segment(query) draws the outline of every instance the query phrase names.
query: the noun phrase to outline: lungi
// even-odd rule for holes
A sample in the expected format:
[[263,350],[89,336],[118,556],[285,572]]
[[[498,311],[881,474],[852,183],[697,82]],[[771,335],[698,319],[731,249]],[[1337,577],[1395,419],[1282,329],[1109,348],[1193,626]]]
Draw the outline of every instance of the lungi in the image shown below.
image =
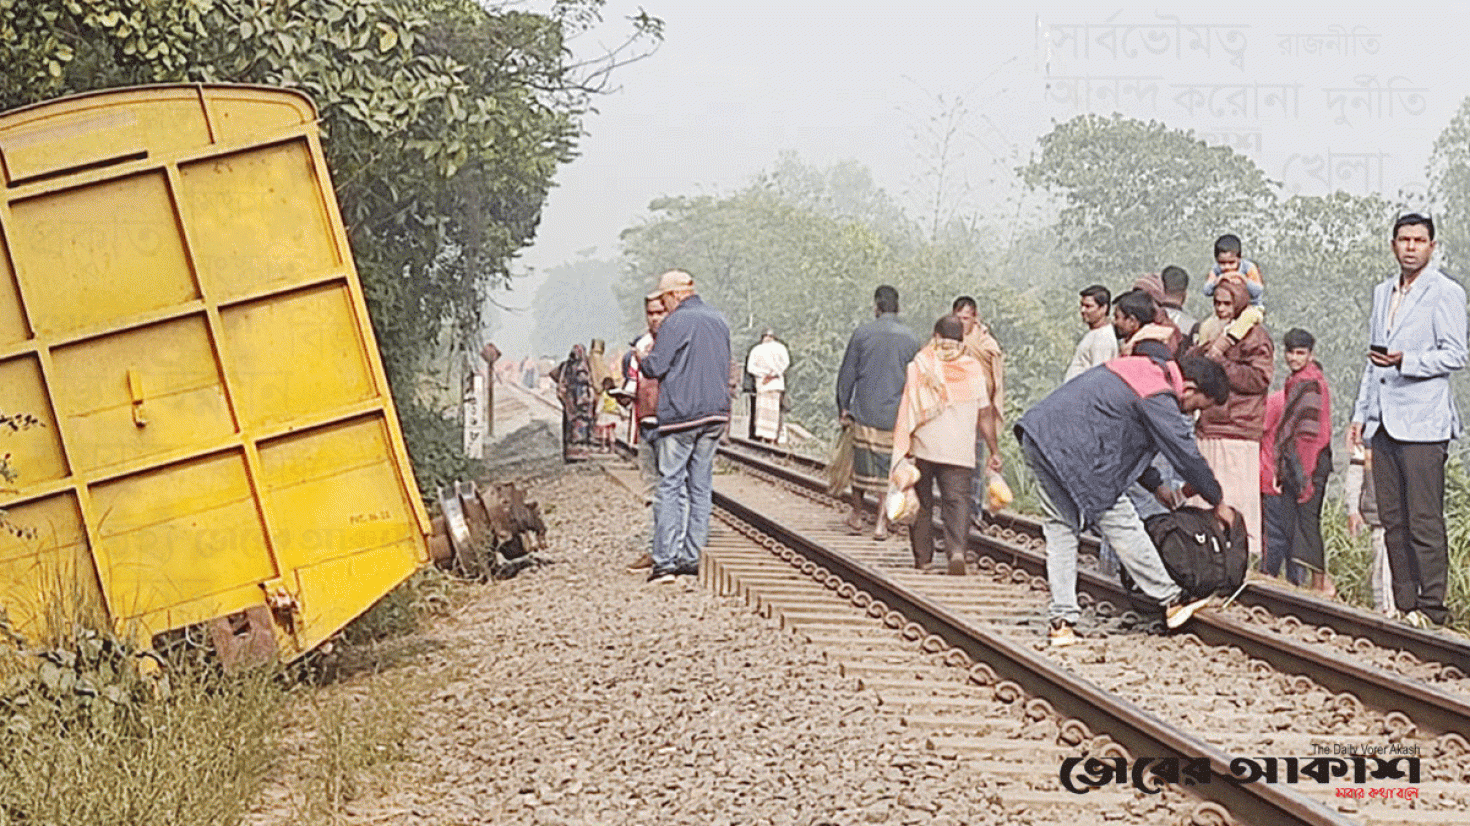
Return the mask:
[[893,432],[881,430],[853,422],[853,489],[882,495],[887,491],[893,442]]
[[776,441],[779,435],[780,429],[782,391],[771,391],[755,393],[754,428],[754,437]]

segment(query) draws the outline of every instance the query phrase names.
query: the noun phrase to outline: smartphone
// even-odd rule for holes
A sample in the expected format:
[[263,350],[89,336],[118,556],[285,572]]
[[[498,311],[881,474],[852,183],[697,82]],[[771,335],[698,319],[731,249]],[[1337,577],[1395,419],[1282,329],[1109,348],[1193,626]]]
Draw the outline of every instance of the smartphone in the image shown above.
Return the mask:
[[1378,354],[1385,355],[1388,353],[1387,347],[1384,345],[1378,344],[1370,345],[1370,351]]

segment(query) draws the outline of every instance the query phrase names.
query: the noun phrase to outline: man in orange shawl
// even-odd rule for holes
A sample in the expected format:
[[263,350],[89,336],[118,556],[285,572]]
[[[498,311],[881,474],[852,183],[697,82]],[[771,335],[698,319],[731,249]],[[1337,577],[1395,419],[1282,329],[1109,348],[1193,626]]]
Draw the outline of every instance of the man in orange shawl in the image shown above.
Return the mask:
[[911,456],[922,475],[917,488],[920,507],[918,518],[910,530],[910,541],[916,567],[925,568],[932,562],[935,547],[933,534],[934,486],[938,483],[949,574],[965,574],[965,551],[971,512],[971,481],[976,465],[974,448],[977,428],[987,445],[994,464],[999,464],[996,418],[987,414],[991,403],[988,383],[981,363],[965,352],[963,323],[952,314],[939,319],[934,328],[934,338],[910,361],[894,431],[893,463]]
[[[967,295],[956,298],[952,304],[952,314],[961,321],[964,332],[962,343],[964,352],[980,363],[987,386],[988,405],[982,408],[982,416],[989,416],[996,431],[1000,432],[1003,421],[1005,396],[1004,367],[1004,354],[998,342],[986,325],[979,321],[977,303],[973,297]],[[975,472],[972,479],[972,515],[981,514],[985,500],[985,472]],[[999,473],[1001,458],[993,449],[989,454],[987,465],[991,472]],[[977,438],[974,445],[977,466],[982,456],[981,440]]]

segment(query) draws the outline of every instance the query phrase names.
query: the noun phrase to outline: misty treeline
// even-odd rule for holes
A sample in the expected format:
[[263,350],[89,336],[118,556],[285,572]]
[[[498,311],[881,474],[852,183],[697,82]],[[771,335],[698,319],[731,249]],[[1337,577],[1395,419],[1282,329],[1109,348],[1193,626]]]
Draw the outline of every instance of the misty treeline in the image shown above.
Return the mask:
[[574,157],[584,116],[617,67],[648,53],[661,35],[661,21],[641,14],[628,22],[627,42],[581,61],[568,49],[569,40],[599,23],[603,0],[556,0],[543,15],[526,11],[520,3],[485,0],[149,0],[0,0],[0,110],[99,88],[169,82],[255,83],[300,89],[319,107],[324,147],[377,337],[422,488],[466,471],[456,425],[441,414],[433,369],[445,341],[474,354],[490,292],[508,286],[512,257],[532,241],[555,170]]
[[[1243,237],[1246,257],[1260,264],[1265,277],[1266,324],[1276,342],[1290,327],[1302,327],[1317,336],[1317,354],[1331,380],[1339,434],[1350,415],[1366,353],[1366,322],[1373,285],[1397,271],[1389,243],[1396,199],[1343,193],[1287,196],[1250,158],[1158,123],[1086,114],[1059,125],[1041,139],[1031,161],[1017,171],[1029,198],[1046,198],[1048,218],[987,231],[978,221],[954,220],[928,233],[854,161],[819,170],[787,155],[741,190],[724,195],[666,197],[650,204],[650,217],[624,232],[625,272],[617,288],[630,332],[641,325],[641,297],[661,270],[678,266],[695,274],[701,294],[728,315],[737,356],[744,353],[767,326],[788,344],[794,361],[787,380],[792,416],[815,431],[829,432],[835,420],[834,381],[847,338],[855,326],[872,315],[872,289],[885,282],[899,288],[904,318],[922,339],[956,296],[970,294],[1007,354],[1008,421],[1057,386],[1083,329],[1076,313],[1079,288],[1099,282],[1118,294],[1142,275],[1175,263],[1192,277],[1188,309],[1199,318],[1213,311],[1199,289],[1213,260],[1212,241],[1227,231]],[[1470,104],[1469,100],[1434,148],[1432,168],[1444,259],[1453,275],[1465,254],[1470,218]],[[1462,410],[1470,410],[1463,380],[1456,381]],[[1278,358],[1276,384],[1285,378]]]

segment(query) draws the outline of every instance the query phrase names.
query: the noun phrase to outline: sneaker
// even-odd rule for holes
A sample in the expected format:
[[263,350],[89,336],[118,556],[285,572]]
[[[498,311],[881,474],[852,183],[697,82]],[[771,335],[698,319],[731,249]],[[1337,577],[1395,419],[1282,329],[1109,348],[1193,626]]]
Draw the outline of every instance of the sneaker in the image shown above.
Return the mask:
[[627,567],[627,571],[637,573],[653,568],[653,559],[650,553],[645,552]]
[[947,570],[950,575],[962,576],[966,574],[966,564],[962,555],[949,556]]
[[678,576],[697,576],[699,573],[699,563],[695,562],[687,565],[680,566],[674,569],[673,573]]
[[676,581],[676,572],[672,570],[668,570],[652,569],[649,574],[647,580],[648,583],[670,583]]
[[1049,640],[1049,645],[1053,647],[1059,647],[1074,644],[1081,639],[1076,635],[1073,624],[1059,618],[1055,618],[1050,621]]
[[1431,628],[1433,624],[1427,615],[1418,610],[1412,610],[1402,615],[1402,621],[1412,627],[1418,629],[1427,629]]
[[1202,598],[1191,602],[1186,602],[1181,594],[1165,608],[1165,622],[1168,629],[1172,630],[1178,628],[1187,622],[1197,611],[1208,603],[1209,597]]

